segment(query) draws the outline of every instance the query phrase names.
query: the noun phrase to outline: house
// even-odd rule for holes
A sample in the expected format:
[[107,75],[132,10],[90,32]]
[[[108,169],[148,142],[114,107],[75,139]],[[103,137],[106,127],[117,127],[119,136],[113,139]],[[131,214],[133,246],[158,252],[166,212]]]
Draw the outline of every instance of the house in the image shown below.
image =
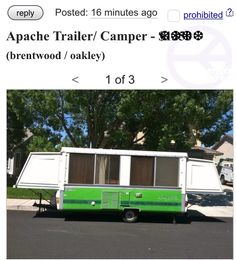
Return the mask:
[[224,135],[220,140],[220,141],[213,145],[212,148],[213,149],[223,154],[219,155],[218,154],[215,158],[215,160],[217,163],[221,160],[233,160],[234,155],[233,142],[233,135]]
[[15,146],[12,150],[8,150],[7,153],[7,174],[10,176],[17,176],[19,175],[27,157],[26,150],[26,146],[29,142],[33,135],[29,130],[26,131],[26,135],[23,139],[22,142]]
[[216,165],[223,161],[233,161],[233,136],[231,135],[224,135],[218,142],[211,147],[204,147],[200,145],[202,144],[198,142],[194,147],[192,147],[189,153],[189,157],[212,160],[214,161]]
[[195,146],[191,148],[191,149],[188,153],[189,157],[194,158],[210,160],[214,160],[217,156],[221,156],[224,154],[220,152],[210,148],[199,146],[195,145]]

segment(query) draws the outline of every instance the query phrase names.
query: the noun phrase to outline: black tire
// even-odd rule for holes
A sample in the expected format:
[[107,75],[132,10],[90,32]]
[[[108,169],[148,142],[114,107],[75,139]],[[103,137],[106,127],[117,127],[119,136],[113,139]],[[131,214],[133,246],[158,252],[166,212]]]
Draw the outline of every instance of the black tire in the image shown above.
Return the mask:
[[131,210],[125,210],[123,213],[123,221],[127,223],[133,223],[137,221],[138,219],[138,211],[136,210],[129,209]]
[[189,211],[188,211],[184,213],[183,216],[184,223],[191,223],[191,216]]
[[226,183],[225,180],[224,176],[222,175],[221,174],[220,180],[222,185],[224,185]]

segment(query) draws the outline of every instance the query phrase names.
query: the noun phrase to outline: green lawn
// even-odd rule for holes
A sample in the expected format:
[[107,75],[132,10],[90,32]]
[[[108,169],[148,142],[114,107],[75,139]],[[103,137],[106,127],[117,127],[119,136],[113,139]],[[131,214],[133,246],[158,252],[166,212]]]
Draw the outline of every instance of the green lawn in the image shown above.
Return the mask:
[[31,189],[24,189],[9,187],[7,187],[7,198],[25,199],[39,199],[39,194],[42,193],[42,198],[48,200],[51,198],[55,191],[56,190],[49,190]]

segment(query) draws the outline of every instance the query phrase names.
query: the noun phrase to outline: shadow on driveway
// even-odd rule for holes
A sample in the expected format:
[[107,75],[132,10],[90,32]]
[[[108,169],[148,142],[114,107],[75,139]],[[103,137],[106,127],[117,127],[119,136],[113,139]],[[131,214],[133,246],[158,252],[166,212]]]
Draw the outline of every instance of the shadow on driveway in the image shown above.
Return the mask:
[[[52,211],[48,211],[40,212],[36,212],[36,214],[32,217],[37,218],[64,218],[65,221],[73,221],[94,222],[123,222],[122,217],[120,213],[98,213],[76,212],[72,212]],[[181,224],[189,224],[192,222],[225,222],[221,219],[207,216],[195,210],[191,210],[188,215],[177,215],[175,216],[171,214],[156,214],[146,213],[140,214],[138,222],[145,223],[164,223],[168,224],[172,223]]]
[[226,189],[223,191],[227,194],[217,195],[188,195],[189,203],[195,205],[202,206],[200,207],[219,206],[233,206],[233,194],[232,190],[228,189]]

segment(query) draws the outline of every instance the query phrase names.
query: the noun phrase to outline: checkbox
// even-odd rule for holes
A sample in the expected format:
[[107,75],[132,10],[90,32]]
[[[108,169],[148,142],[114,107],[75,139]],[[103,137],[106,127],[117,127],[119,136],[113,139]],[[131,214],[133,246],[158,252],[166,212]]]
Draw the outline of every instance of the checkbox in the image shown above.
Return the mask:
[[169,11],[168,9],[167,16],[167,20],[170,22],[179,22],[180,20],[180,11],[176,9],[170,9]]

